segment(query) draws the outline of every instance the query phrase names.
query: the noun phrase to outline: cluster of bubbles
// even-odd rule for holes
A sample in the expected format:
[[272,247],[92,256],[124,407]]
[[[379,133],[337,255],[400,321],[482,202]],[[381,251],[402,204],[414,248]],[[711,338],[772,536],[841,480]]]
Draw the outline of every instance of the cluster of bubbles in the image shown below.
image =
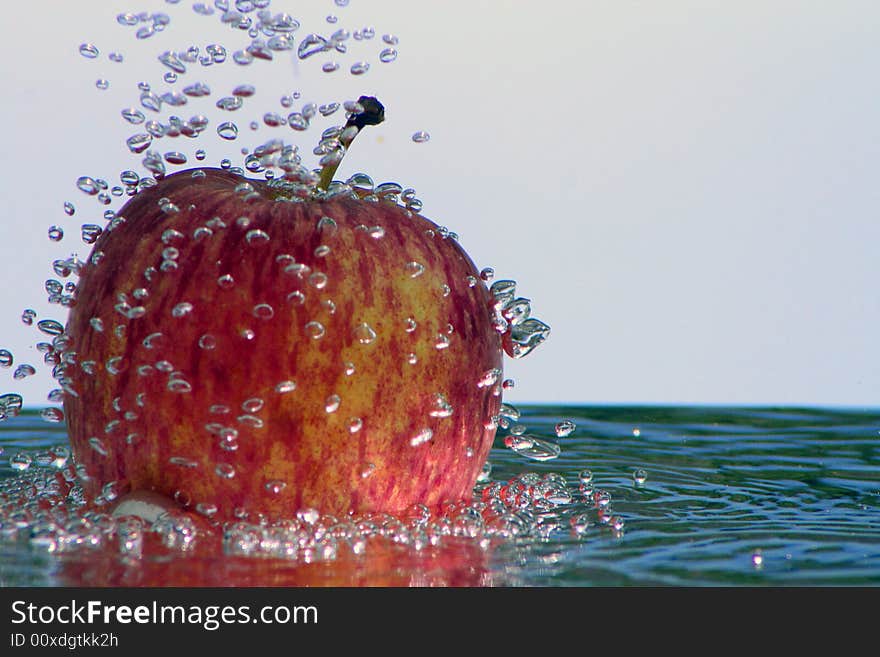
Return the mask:
[[563,536],[577,541],[596,532],[622,537],[625,522],[613,509],[610,491],[595,487],[591,470],[581,471],[575,483],[556,473],[522,473],[506,481],[492,480],[487,464],[470,501],[448,502],[436,513],[417,503],[401,514],[371,513],[341,517],[323,515],[313,509],[302,509],[290,518],[272,519],[257,514],[222,523],[199,524],[190,515],[175,511],[161,513],[153,519],[112,513],[112,503],[118,491],[107,490],[103,504],[88,504],[78,481],[78,472],[66,448],[60,446],[32,454],[21,451],[9,459],[18,476],[0,481],[0,540],[27,542],[36,549],[67,554],[101,550],[124,559],[154,559],[170,553],[218,551],[221,555],[281,559],[302,563],[333,560],[348,555],[367,554],[375,542],[393,543],[418,551],[443,545],[446,541],[466,539],[485,550],[503,543],[522,545]]

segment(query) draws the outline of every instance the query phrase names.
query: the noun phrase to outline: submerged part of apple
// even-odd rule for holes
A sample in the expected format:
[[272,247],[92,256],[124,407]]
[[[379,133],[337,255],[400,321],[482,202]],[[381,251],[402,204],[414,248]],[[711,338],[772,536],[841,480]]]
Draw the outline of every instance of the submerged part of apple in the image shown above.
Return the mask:
[[88,495],[109,501],[130,490],[153,490],[212,517],[283,516],[307,507],[333,514],[379,510],[397,513],[416,503],[436,508],[444,501],[469,497],[493,442],[501,403],[502,341],[511,341],[511,331],[500,318],[498,295],[493,295],[458,242],[425,218],[392,202],[350,191],[302,198],[300,185],[251,180],[219,168],[177,172],[135,195],[122,209],[81,270],[77,296],[66,330],[67,348],[60,377],[72,448]]

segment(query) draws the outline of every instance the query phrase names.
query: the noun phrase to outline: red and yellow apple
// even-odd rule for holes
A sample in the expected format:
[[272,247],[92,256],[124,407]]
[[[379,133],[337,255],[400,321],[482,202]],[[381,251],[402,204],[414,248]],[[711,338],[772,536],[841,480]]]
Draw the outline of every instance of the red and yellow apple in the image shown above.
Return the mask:
[[72,448],[89,496],[110,499],[128,491],[153,491],[219,520],[257,514],[286,517],[305,507],[333,515],[374,511],[399,512],[418,502],[436,509],[443,501],[468,498],[493,442],[500,401],[503,335],[498,331],[496,301],[458,241],[423,216],[363,191],[301,193],[303,186],[249,179],[218,168],[171,174],[132,197],[97,243],[82,273],[66,329],[65,410]]

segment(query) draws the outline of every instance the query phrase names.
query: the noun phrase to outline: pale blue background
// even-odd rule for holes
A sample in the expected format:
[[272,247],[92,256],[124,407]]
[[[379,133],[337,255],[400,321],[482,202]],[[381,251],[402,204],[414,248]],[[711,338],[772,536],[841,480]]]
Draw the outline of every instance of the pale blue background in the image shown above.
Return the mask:
[[[429,217],[457,232],[477,264],[519,282],[519,292],[533,300],[534,314],[553,326],[552,339],[523,361],[507,363],[507,374],[517,379],[511,402],[793,404],[877,406],[880,389],[880,218],[878,212],[880,5],[869,1],[608,2],[522,2],[354,0],[342,10],[330,0],[276,1],[272,8],[302,17],[300,35],[373,25],[378,36],[339,62],[370,59],[373,69],[364,77],[319,72],[321,60],[241,68],[231,63],[187,76],[186,83],[208,78],[215,93],[205,105],[178,109],[184,117],[203,110],[217,124],[213,102],[240,81],[255,81],[259,93],[235,119],[258,119],[267,109],[282,112],[279,95],[297,89],[317,103],[375,93],[388,105],[388,122],[357,142],[341,173],[365,170],[376,178],[415,187]],[[159,51],[215,42],[242,45],[217,19],[194,16],[188,1],[172,7],[158,0],[132,2],[33,0],[4,7],[0,59],[4,96],[0,109],[4,152],[0,190],[4,208],[0,249],[0,347],[11,348],[19,362],[36,362],[38,334],[17,319],[25,306],[62,321],[61,308],[43,303],[52,259],[89,251],[77,235],[83,222],[99,223],[102,208],[73,187],[79,175],[103,176],[115,182],[118,171],[138,164],[122,143],[135,130],[120,119],[118,110],[136,101],[135,84],[141,78],[160,83]],[[134,10],[169,11],[172,29],[144,42],[114,21],[117,12]],[[42,406],[52,380],[42,375],[21,383],[2,371],[1,392],[24,391],[27,405]],[[379,37],[388,31],[400,36],[400,58],[392,65],[378,63]],[[277,135],[297,138],[289,129],[263,129],[240,139],[237,148]],[[92,41],[102,50],[99,60],[85,60],[76,51],[82,41]],[[51,245],[45,233],[51,223],[63,224],[68,236]],[[195,152],[195,143],[159,143],[160,149]],[[431,142],[416,145],[409,138],[417,129],[430,131]],[[215,163],[223,146],[216,140],[204,144]],[[307,153],[319,135],[315,129],[300,138]],[[79,208],[72,219],[60,211],[66,199]],[[124,65],[106,59],[113,49],[126,55]],[[99,76],[111,80],[107,92],[93,86]],[[335,27],[323,20],[331,12],[341,19]]]

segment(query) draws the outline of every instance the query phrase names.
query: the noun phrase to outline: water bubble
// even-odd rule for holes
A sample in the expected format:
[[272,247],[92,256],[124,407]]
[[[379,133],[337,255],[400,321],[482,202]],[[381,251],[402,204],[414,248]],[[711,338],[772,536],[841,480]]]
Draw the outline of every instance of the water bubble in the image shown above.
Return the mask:
[[89,59],[96,59],[99,55],[99,50],[94,44],[88,43],[84,43],[79,46],[79,51],[82,56]]
[[36,373],[36,369],[32,365],[28,364],[20,364],[15,370],[12,377],[16,380],[21,380],[33,375]]
[[231,122],[225,122],[218,125],[217,130],[217,134],[222,138],[226,140],[233,140],[237,138],[238,134],[238,128],[236,124]]
[[518,454],[534,460],[543,461],[550,460],[558,457],[561,451],[559,445],[530,435],[510,435],[505,437],[504,444],[513,451]]
[[274,310],[271,305],[263,303],[254,306],[252,310],[252,314],[257,318],[263,320],[268,320],[274,318]]
[[233,276],[229,274],[226,274],[218,277],[217,282],[218,286],[224,289],[229,289],[233,287],[235,283]]
[[381,51],[379,55],[380,61],[384,63],[389,63],[394,61],[397,59],[398,53],[395,48],[386,48]]
[[369,71],[370,67],[369,62],[364,61],[360,61],[352,64],[350,68],[350,73],[353,75],[362,75]]
[[307,34],[300,43],[297,50],[297,56],[302,60],[330,49],[331,45],[326,38],[316,34]]
[[433,433],[432,429],[428,428],[423,428],[420,432],[410,439],[410,446],[416,447],[426,443],[433,438]]
[[575,430],[576,426],[574,422],[570,420],[564,420],[556,424],[555,429],[556,436],[559,438],[563,438],[568,436],[572,434]]
[[407,273],[411,278],[415,278],[423,274],[425,270],[425,266],[420,263],[413,261],[411,261],[406,264],[405,268]]
[[354,329],[354,337],[362,344],[370,344],[375,340],[377,336],[375,331],[366,323],[362,323]]
[[31,465],[33,461],[32,457],[26,453],[20,452],[10,457],[9,464],[12,469],[20,472],[28,469]]
[[424,143],[430,140],[430,134],[424,131],[416,131],[412,136],[412,140],[416,143]]
[[442,393],[436,393],[434,396],[434,401],[431,409],[428,414],[433,417],[443,418],[450,417],[453,413],[454,409]]
[[22,312],[21,321],[26,325],[32,325],[37,313],[32,309],[26,309]]
[[637,427],[632,429],[632,435],[635,437],[639,437],[641,434],[641,432],[639,428]]
[[328,414],[336,412],[339,408],[341,403],[341,399],[339,395],[333,394],[326,399],[325,404],[325,410]]
[[204,334],[198,339],[198,344],[201,349],[207,350],[211,350],[215,348],[217,344],[217,340],[213,335],[209,334]]
[[645,469],[636,469],[633,473],[633,480],[636,485],[644,485],[647,479],[648,475]]
[[173,151],[164,153],[164,159],[169,163],[175,165],[181,165],[186,163],[187,159],[186,155],[180,152],[176,151]]
[[216,106],[218,108],[225,111],[234,111],[240,109],[243,105],[243,101],[241,96],[229,96],[221,98],[217,101]]
[[306,335],[314,339],[319,339],[323,337],[325,333],[325,327],[319,322],[315,321],[311,321],[306,324],[304,328]]
[[4,349],[0,349],[0,367],[6,368],[10,368],[14,361],[13,354],[8,350]]
[[99,90],[105,90],[109,88],[110,84],[108,80],[103,78],[96,80],[95,85]]

